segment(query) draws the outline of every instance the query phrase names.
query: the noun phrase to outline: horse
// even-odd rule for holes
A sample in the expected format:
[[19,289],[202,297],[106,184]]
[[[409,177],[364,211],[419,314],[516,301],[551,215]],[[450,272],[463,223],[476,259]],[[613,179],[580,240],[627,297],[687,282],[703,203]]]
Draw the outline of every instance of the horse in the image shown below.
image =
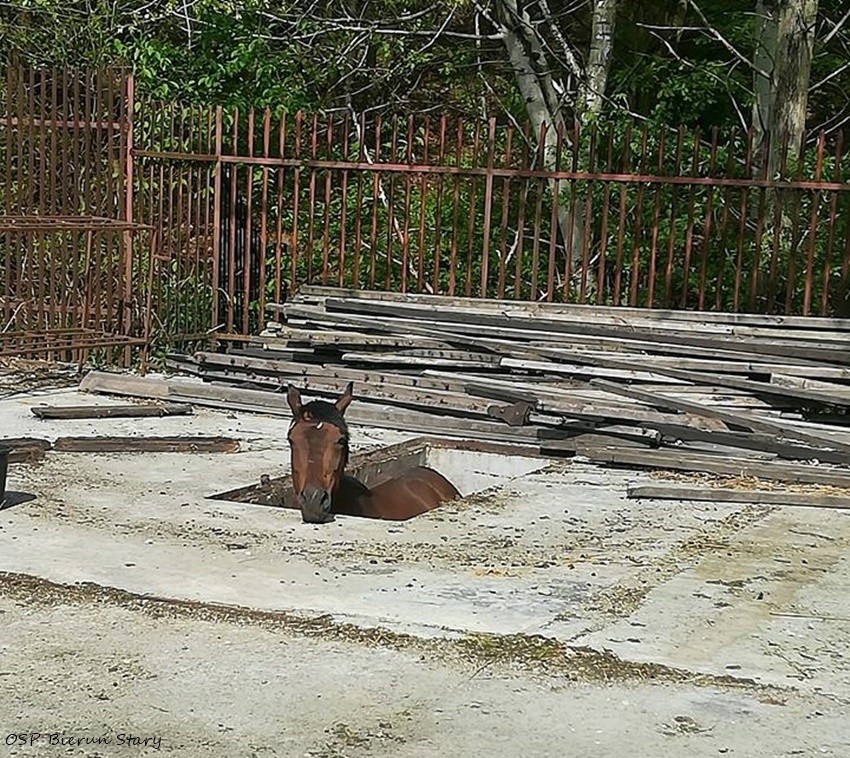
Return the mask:
[[341,396],[333,403],[317,400],[303,404],[299,390],[289,384],[286,398],[293,415],[287,436],[291,452],[291,472],[293,487],[293,506],[301,511],[303,521],[307,523],[325,523],[333,520],[336,514],[398,521],[405,520],[429,511],[443,503],[459,496],[458,490],[440,473],[426,466],[415,467],[371,489],[345,471],[349,456],[349,431],[343,414],[353,399],[353,383],[349,383]]

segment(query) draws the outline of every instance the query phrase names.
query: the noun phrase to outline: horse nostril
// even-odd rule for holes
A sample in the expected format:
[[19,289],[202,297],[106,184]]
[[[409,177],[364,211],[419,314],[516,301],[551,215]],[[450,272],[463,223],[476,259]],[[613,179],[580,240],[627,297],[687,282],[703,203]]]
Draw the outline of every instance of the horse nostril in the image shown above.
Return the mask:
[[321,507],[326,510],[330,508],[330,495],[326,490],[322,495],[320,503]]

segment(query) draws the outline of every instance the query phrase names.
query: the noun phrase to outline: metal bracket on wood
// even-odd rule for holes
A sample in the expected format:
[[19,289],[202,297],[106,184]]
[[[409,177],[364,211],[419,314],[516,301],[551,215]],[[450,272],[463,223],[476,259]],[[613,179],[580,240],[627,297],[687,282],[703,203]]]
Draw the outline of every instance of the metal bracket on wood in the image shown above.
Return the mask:
[[492,405],[488,407],[487,412],[489,416],[503,421],[510,426],[523,426],[527,424],[529,419],[530,414],[535,406],[525,401],[519,401],[511,404],[502,406]]

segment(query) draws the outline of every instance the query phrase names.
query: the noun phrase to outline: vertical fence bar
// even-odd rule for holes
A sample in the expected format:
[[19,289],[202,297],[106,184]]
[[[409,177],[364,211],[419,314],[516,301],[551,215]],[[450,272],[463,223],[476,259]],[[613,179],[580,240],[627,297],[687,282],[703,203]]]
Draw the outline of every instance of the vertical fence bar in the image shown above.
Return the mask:
[[[581,271],[579,283],[579,303],[586,303],[588,276],[591,263],[590,251],[591,243],[592,210],[593,194],[593,183],[587,180],[585,192],[577,194],[584,206],[584,216],[582,224],[582,254]],[[587,170],[593,172],[595,168],[597,153],[598,128],[596,123],[592,123],[591,128],[588,151],[588,159]],[[567,258],[565,277],[565,288],[569,286],[571,275],[569,267],[572,258],[570,254]],[[574,142],[578,145],[579,141],[578,122],[576,122]],[[571,231],[570,237],[574,236]]]
[[[810,315],[814,270],[814,256],[817,233],[820,198],[820,193],[814,189],[812,193],[810,220],[808,232],[809,240],[806,258],[804,287],[802,311],[803,315]],[[821,130],[817,142],[816,161],[814,181],[820,183],[822,176],[823,162],[825,143],[825,133]]]
[[[727,254],[727,233],[733,189],[728,185],[724,188],[721,218],[719,229],[719,245],[716,263],[717,269],[715,280],[715,309],[720,310],[722,306],[722,299],[724,287],[725,265]],[[736,161],[735,154],[735,142],[736,132],[733,128],[730,134],[727,145],[727,159],[725,175],[730,178],[734,176],[734,169]]]
[[[340,192],[341,196],[339,249],[338,260],[338,287],[344,286],[345,280],[345,268],[347,225],[348,174],[348,170],[342,169],[341,174]],[[349,121],[350,117],[347,111],[343,120],[342,133],[343,137],[342,144],[342,160],[347,162],[349,158],[348,150],[350,126]]]
[[[394,245],[394,227],[397,223],[395,217],[395,173],[389,173],[389,191],[386,197],[387,210],[388,216],[385,285],[386,289],[390,289],[393,280],[392,275],[394,259],[393,255]],[[392,124],[389,161],[394,164],[398,162],[398,116],[394,114],[392,118]]]
[[[323,285],[327,285],[329,272],[330,220],[330,211],[332,191],[333,169],[327,166],[324,171],[325,177],[323,212],[322,245],[322,266],[321,281]],[[326,132],[326,150],[325,161],[330,159],[333,145],[334,123],[332,114],[327,117]]]
[[[697,306],[699,310],[704,310],[705,306],[707,264],[709,256],[710,240],[712,225],[712,203],[714,195],[714,185],[708,184],[707,189],[708,194],[706,204],[703,228],[703,242],[699,268],[698,291],[698,299]],[[719,131],[717,127],[712,127],[708,174],[710,178],[714,177],[715,171]]]
[[[615,257],[612,302],[616,305],[620,304],[623,276],[623,270],[624,236],[626,224],[627,212],[628,185],[620,182],[619,189],[619,211],[617,231],[617,240]],[[627,124],[623,139],[623,147],[621,159],[621,173],[628,173],[631,165],[631,140],[632,128],[631,124]]]
[[[411,189],[411,171],[407,170],[404,175],[404,212],[401,239],[402,247],[401,272],[401,293],[407,292],[407,283],[409,267],[409,244]],[[405,157],[406,166],[410,169],[413,161],[413,118],[409,115],[407,122]]]
[[[458,174],[453,174],[452,178],[453,182],[452,232],[450,252],[449,283],[448,294],[453,297],[455,293],[457,274],[458,241],[457,236],[458,230],[459,196],[460,180]],[[462,148],[464,135],[462,119],[458,118],[456,128],[455,159],[455,165],[460,168],[462,161]]]
[[[832,190],[831,194],[827,241],[824,253],[821,300],[820,305],[820,316],[826,316],[828,312],[832,257],[837,219],[837,206],[840,193]],[[836,138],[834,156],[833,181],[840,181],[842,173],[841,168],[843,154],[843,132],[839,132]]]
[[[792,313],[795,293],[797,269],[797,256],[800,239],[799,229],[800,221],[800,210],[803,190],[796,188],[793,192],[793,210],[791,216],[791,235],[790,240],[791,244],[788,257],[786,283],[785,310],[786,315]],[[795,174],[797,181],[802,181],[805,156],[805,141],[802,140],[797,153],[797,164]]]
[[222,183],[222,164],[221,160],[223,143],[223,111],[222,106],[216,106],[215,110],[214,143],[213,190],[213,210],[212,281],[211,328],[216,329],[220,323],[220,307],[219,303],[221,260]]
[[[518,207],[517,224],[517,236],[514,246],[515,254],[514,277],[514,298],[518,300],[522,298],[522,266],[524,258],[524,247],[525,213],[528,193],[533,182],[531,178],[523,178],[521,185],[521,190]],[[523,144],[520,159],[520,168],[524,170],[528,169],[530,165],[530,145],[531,125],[526,121],[523,132]]]
[[[316,170],[314,167],[310,169],[310,173],[308,197],[309,197],[308,216],[307,261],[307,282],[313,282],[313,259],[314,237],[315,200],[316,188]],[[310,142],[310,157],[314,162],[317,158],[317,115],[313,114]]]
[[[263,164],[261,171],[261,197],[260,220],[259,249],[259,263],[258,310],[258,324],[261,329],[265,322],[265,316],[267,277],[266,257],[268,224],[268,189],[269,169],[267,164]],[[263,112],[262,143],[262,157],[268,159],[270,154],[271,118],[271,111],[266,107]]]
[[[467,229],[467,249],[465,275],[465,297],[472,297],[472,277],[474,256],[473,252],[475,244],[476,193],[477,187],[476,176],[469,176],[469,191]],[[471,158],[472,166],[478,168],[480,144],[480,122],[476,121],[474,127],[474,133]]]
[[[170,226],[175,238],[175,257],[174,294],[176,333],[181,336],[189,334],[189,309],[185,307],[183,300],[183,283],[186,279],[186,270],[188,266],[186,224],[187,220],[184,208],[184,184],[185,164],[181,161],[170,161],[176,174],[176,181],[172,176],[170,180],[176,196],[176,209],[172,204],[172,212],[169,216]],[[185,108],[173,104],[172,109],[177,120],[174,133],[175,139],[174,149],[179,151],[186,131]]]
[[[565,302],[570,300],[570,288],[574,274],[573,267],[574,260],[577,256],[575,248],[575,238],[577,203],[577,181],[573,178],[569,183],[569,209],[566,214],[566,227],[563,231],[565,251],[563,297]],[[576,173],[579,169],[580,141],[581,135],[578,121],[574,121],[571,137],[571,148],[570,171]],[[563,125],[558,126],[557,142],[559,146],[557,150],[556,164],[560,167],[561,147],[563,140]],[[581,254],[582,265],[584,265],[586,250],[582,249]],[[558,195],[560,195],[560,183],[554,183],[558,188]],[[582,244],[585,236],[582,232]],[[555,200],[553,196],[553,205]]]
[[[428,186],[428,173],[423,171],[420,178],[419,189],[419,207],[417,243],[418,247],[417,254],[417,291],[421,292],[425,286],[425,215]],[[430,130],[430,120],[426,115],[423,126],[423,152],[421,163],[425,166],[429,166]]]
[[[537,194],[532,231],[532,252],[530,286],[530,300],[538,300],[539,249],[542,213],[542,204],[545,180],[538,178],[536,182]],[[545,147],[545,137],[547,130],[547,126],[544,122],[539,129],[535,164],[536,168],[542,164]]]
[[[510,205],[511,178],[507,174],[503,179],[502,186],[502,200],[500,226],[499,254],[497,288],[497,296],[500,300],[505,298],[507,242]],[[507,169],[511,167],[512,159],[512,145],[513,127],[507,126],[505,137],[505,146],[502,167]]]
[[[52,326],[53,306],[52,297],[48,297],[51,289],[48,277],[52,281],[52,267],[48,258],[52,258],[54,241],[48,233],[34,235],[35,248],[37,252],[38,268],[39,303],[37,323],[40,328]],[[43,217],[47,212],[46,195],[49,189],[46,173],[45,149],[47,140],[46,127],[48,116],[45,100],[45,71],[41,69],[38,73],[37,81],[38,145],[38,159],[37,174],[38,178],[37,213]],[[35,118],[36,111],[32,111],[31,118]],[[34,93],[33,100],[37,100]]]
[[[744,241],[746,236],[748,212],[749,187],[740,188],[741,196],[739,207],[739,221],[737,235],[737,245],[735,262],[732,309],[735,313],[739,310],[741,287],[743,272],[743,261]],[[752,173],[753,149],[753,131],[749,130],[746,135],[746,150],[744,172],[746,177],[750,177]]]
[[489,274],[490,237],[491,229],[493,193],[493,175],[495,152],[496,120],[492,116],[488,123],[488,136],[487,159],[485,182],[482,254],[480,281],[480,297],[487,297],[487,285]]
[[[601,214],[600,247],[597,269],[595,303],[600,306],[604,301],[606,266],[606,256],[608,240],[608,220],[611,184],[610,182],[604,182],[602,207]],[[608,126],[606,144],[607,142],[605,165],[605,172],[611,173],[613,165],[614,135],[613,124]]]
[[[122,165],[119,175],[123,184],[123,218],[128,225],[134,223],[135,193],[134,154],[134,136],[133,132],[135,104],[135,80],[131,73],[126,79],[122,96],[122,101],[119,105],[121,116],[118,123],[123,149],[121,160]],[[124,328],[126,333],[130,333],[132,318],[134,257],[133,252],[134,232],[129,228],[123,232],[124,260],[124,290],[123,294],[124,306]],[[130,356],[125,356],[126,364]]]
[[[654,308],[658,244],[660,218],[661,196],[664,188],[663,184],[655,184],[654,193],[652,225],[650,240],[650,252],[648,272],[647,307]],[[663,175],[664,169],[665,131],[661,129],[657,146],[657,158],[656,171],[659,176]]]
[[[546,301],[551,302],[554,298],[556,271],[556,261],[557,245],[559,234],[559,225],[560,195],[561,185],[558,179],[550,181],[551,202],[549,232],[549,241],[547,261]],[[556,125],[555,144],[555,171],[559,171],[561,167],[561,158],[564,136],[564,125],[562,121]],[[565,293],[569,286],[570,274],[569,268],[571,255],[568,251],[565,257],[565,272],[564,281]],[[569,251],[569,242],[565,240],[565,246]],[[578,142],[574,139],[574,145]],[[569,236],[570,240],[572,236],[570,232]]]
[[[434,253],[433,272],[433,293],[442,293],[441,280],[442,226],[442,204],[444,188],[444,177],[441,172],[437,178],[437,189],[435,209]],[[439,166],[446,166],[446,136],[447,120],[445,115],[440,117],[438,159]]]
[[[638,298],[640,271],[640,242],[643,229],[642,216],[645,187],[644,183],[639,183],[637,201],[632,232],[633,234],[629,305],[635,307],[638,303]],[[640,173],[644,174],[646,170],[646,165],[648,145],[648,127],[645,123],[642,130],[641,142]]]
[[[380,182],[380,174],[376,169],[372,176],[372,209],[370,235],[370,267],[369,286],[374,290],[377,280],[377,248],[378,230],[377,226]],[[381,133],[382,121],[379,113],[375,120],[375,139],[374,162],[378,163],[380,154],[381,142]]]
[[[245,164],[246,179],[245,224],[242,232],[243,242],[243,284],[242,321],[242,334],[250,334],[250,312],[252,284],[253,252],[252,235],[253,223],[253,183],[254,163],[249,161]],[[248,112],[246,121],[247,141],[247,154],[249,158],[253,158],[254,152],[255,113],[252,107]]]
[[[690,183],[688,197],[688,209],[686,225],[684,250],[682,268],[682,285],[679,306],[682,310],[686,307],[690,286],[690,274],[694,237],[694,228],[696,211],[695,207],[696,197],[696,185]],[[691,176],[697,177],[698,173],[701,138],[701,131],[697,129],[692,133],[693,147],[691,166]]]
[[[355,231],[354,244],[352,255],[352,286],[357,290],[360,286],[360,261],[362,241],[362,218],[364,173],[361,169],[356,172],[357,177],[356,200]],[[358,164],[365,164],[365,115],[361,114],[357,145],[358,143],[357,160]]]
[[[276,220],[274,253],[275,261],[275,271],[274,302],[280,303],[283,295],[282,280],[283,206],[283,200],[286,170],[283,166],[279,166],[276,171],[277,182],[276,189]],[[278,127],[278,154],[281,159],[285,159],[286,133],[286,112],[283,112],[279,118]],[[294,259],[294,254],[291,247],[291,238],[290,240],[290,253]]]
[[[671,188],[671,207],[667,246],[667,259],[664,272],[664,307],[670,308],[673,300],[672,293],[672,283],[674,259],[674,252],[676,247],[677,235],[676,225],[679,196],[679,185],[674,184]],[[684,128],[680,126],[677,130],[676,144],[674,161],[676,174],[681,175],[684,133]]]
[[[236,267],[236,251],[237,201],[237,191],[238,169],[237,164],[233,163],[229,165],[230,183],[229,189],[228,230],[229,243],[228,250],[228,272],[226,332],[233,333],[235,321]],[[232,112],[232,119],[230,152],[232,156],[238,155],[238,138],[239,108],[234,108]]]
[[[768,312],[772,312],[775,306],[777,294],[777,285],[779,258],[780,254],[783,222],[784,193],[780,190],[774,188],[771,193],[773,210],[773,223],[772,228],[773,242],[768,275],[767,308]],[[788,138],[787,134],[780,137],[780,144],[779,179],[785,181],[788,147]],[[769,157],[771,146],[767,153]]]
[[[301,169],[297,163],[293,172],[293,209],[292,213],[293,223],[290,245],[290,260],[291,274],[290,291],[293,292],[297,289],[298,283],[297,271],[298,255],[299,200],[300,196],[300,179]],[[302,142],[303,112],[297,111],[295,120],[294,151],[296,159],[300,160],[302,155]]]

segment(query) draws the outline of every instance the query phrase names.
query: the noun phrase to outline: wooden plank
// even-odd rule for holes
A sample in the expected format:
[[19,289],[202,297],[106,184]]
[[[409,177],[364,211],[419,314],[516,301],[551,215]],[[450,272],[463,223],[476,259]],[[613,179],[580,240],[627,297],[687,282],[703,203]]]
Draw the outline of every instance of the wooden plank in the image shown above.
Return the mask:
[[772,461],[766,462],[696,453],[684,453],[661,449],[646,451],[610,447],[606,449],[587,449],[579,452],[594,462],[662,470],[675,470],[735,476],[749,476],[778,481],[850,487],[850,470],[844,469],[798,465]]
[[461,369],[468,369],[472,368],[489,369],[498,368],[498,357],[488,355],[486,359],[472,357],[466,358],[451,358],[439,356],[430,357],[422,355],[407,355],[400,353],[374,353],[350,352],[340,355],[340,361],[344,363],[354,363],[359,365],[402,366],[409,366],[420,367],[424,365],[446,369],[456,368]]
[[[589,402],[576,397],[573,393],[545,385],[536,385],[492,377],[478,377],[457,375],[457,379],[463,382],[463,388],[470,394],[513,402],[522,400],[535,402],[538,410],[577,419],[604,421],[608,419],[614,419],[636,423],[644,421],[671,422],[682,417],[659,412],[647,407],[636,407],[630,404],[619,404],[597,400]],[[699,426],[706,426],[700,418],[689,417],[689,422]],[[425,371],[425,376],[441,376],[440,372]]]
[[816,379],[809,376],[804,377],[784,374],[779,371],[774,371],[771,375],[770,379],[771,383],[787,387],[818,390],[830,394],[846,396],[850,396],[850,385]]
[[850,407],[850,396],[841,393],[795,387],[791,387],[719,375],[709,375],[698,372],[687,371],[671,368],[664,368],[657,371],[665,375],[699,384],[716,385],[750,392],[757,395],[765,395],[770,397],[789,398],[829,406]]
[[139,397],[149,399],[168,399],[168,387],[164,380],[149,377],[138,377],[127,374],[115,374],[97,371],[91,371],[80,381],[79,390],[85,392],[96,392],[102,394],[113,394],[128,397]]
[[[558,376],[566,376],[586,379],[594,377],[613,379],[624,379],[632,381],[669,383],[670,384],[685,384],[682,380],[667,377],[662,374],[636,369],[622,370],[576,364],[560,363],[538,360],[524,360],[506,357],[499,358],[501,367],[509,369],[538,372]],[[641,360],[646,357],[640,356]]]
[[515,333],[522,330],[548,334],[567,335],[584,339],[589,336],[617,340],[625,339],[646,343],[650,351],[655,344],[680,347],[684,346],[813,360],[831,364],[850,364],[850,353],[842,348],[848,343],[844,340],[818,347],[789,340],[777,340],[736,339],[733,335],[711,335],[673,330],[662,333],[648,329],[635,329],[630,325],[609,326],[577,321],[559,321],[528,316],[507,317],[503,314],[485,314],[474,308],[465,313],[439,306],[430,307],[395,303],[388,304],[365,300],[353,302],[342,299],[328,299],[323,305],[328,312],[367,314],[389,319],[436,322],[442,327],[454,329],[460,326],[468,328],[473,322],[477,331],[497,329],[503,333]]
[[[767,359],[764,354],[745,352],[743,346],[736,349],[705,348],[693,345],[650,343],[624,337],[589,337],[581,334],[565,335],[499,327],[476,326],[474,331],[483,337],[469,337],[470,324],[429,324],[412,320],[390,319],[382,320],[350,314],[331,314],[311,306],[288,305],[288,314],[303,321],[304,326],[319,329],[332,325],[337,328],[347,326],[392,334],[404,335],[409,334],[441,340],[450,344],[491,351],[510,357],[526,357],[538,360],[541,356],[572,360],[604,366],[604,358],[587,353],[588,346],[593,344],[599,350],[605,348],[608,353],[619,350],[642,351],[672,355],[702,356],[713,359],[731,359],[763,362]],[[817,362],[801,358],[783,357],[785,363],[818,366]],[[537,344],[545,340],[560,342],[556,348]],[[643,368],[650,369],[652,356],[645,356]]]
[[[589,450],[603,450],[610,445],[615,438],[602,435],[586,434],[580,434],[566,439],[541,441],[540,446],[541,454],[555,457],[560,456],[586,455]],[[615,439],[619,449],[626,448],[640,450],[648,450],[651,446],[636,440]]]
[[690,501],[722,503],[750,503],[768,505],[821,508],[850,509],[850,496],[825,495],[817,493],[795,493],[767,490],[737,490],[724,488],[692,486],[668,486],[642,485],[628,487],[627,494],[628,499],[656,499]]
[[[636,318],[706,323],[753,325],[769,327],[794,327],[813,330],[834,329],[841,331],[850,329],[850,320],[846,319],[790,316],[766,314],[724,313],[700,311],[686,311],[630,307],[527,302],[510,302],[511,306],[525,309],[532,314],[562,314],[575,316],[586,320],[602,316],[624,322]],[[302,285],[299,289],[297,299],[311,299],[315,302],[321,302],[329,298],[370,299],[392,302],[411,302],[443,306],[478,307],[499,312],[507,306],[505,300],[468,298],[408,293],[403,296],[395,293]],[[268,306],[271,310],[279,310],[282,305],[272,304]]]
[[192,406],[180,404],[166,404],[164,405],[125,405],[103,406],[37,406],[31,408],[31,412],[40,419],[48,420],[94,419],[142,417],[161,417],[193,414]]
[[729,411],[686,400],[670,398],[666,394],[657,392],[649,393],[633,387],[625,387],[603,380],[592,380],[592,384],[612,393],[636,399],[657,407],[687,412],[716,418],[727,424],[757,432],[775,435],[781,438],[810,444],[819,448],[825,448],[843,452],[850,455],[850,444],[797,428],[792,428],[786,423],[771,420],[742,411]]
[[844,464],[850,462],[850,456],[846,453],[783,442],[774,435],[768,434],[699,429],[693,426],[652,422],[641,422],[641,426],[656,430],[666,437],[679,440],[701,442],[724,445],[731,448],[768,452],[772,453],[782,458],[794,460],[816,460],[826,463]]
[[40,460],[44,458],[45,454],[52,446],[50,441],[38,438],[22,437],[15,438],[4,438],[0,439],[0,447],[5,447],[10,449],[9,458],[9,463],[32,463]]
[[[635,333],[650,339],[657,338],[664,341],[704,336],[710,339],[723,339],[734,342],[755,341],[783,344],[783,339],[800,342],[799,335],[812,335],[817,344],[845,344],[847,332],[839,331],[814,333],[802,330],[785,332],[785,339],[772,330],[754,330],[746,327],[715,329],[707,322],[693,323],[635,318],[626,320],[620,317],[603,323],[596,317],[582,318],[548,315],[541,312],[527,312],[506,301],[497,311],[484,309],[473,303],[465,306],[449,305],[443,302],[426,305],[406,300],[389,302],[374,299],[326,298],[321,305],[327,312],[345,312],[391,318],[446,323],[473,323],[490,326],[524,328],[523,325],[533,324],[543,331],[570,333],[588,331],[605,336],[622,336],[623,332]],[[300,305],[297,301],[289,305]]]
[[252,337],[248,344],[267,349],[284,349],[300,345],[318,346],[331,345],[346,349],[383,347],[400,349],[413,346],[422,348],[445,349],[448,345],[437,340],[425,339],[415,339],[345,330],[339,331],[328,330],[318,331],[289,327],[277,333],[261,332],[260,337]]
[[223,437],[190,437],[59,437],[54,444],[54,450],[62,452],[122,453],[228,453],[236,452],[240,449],[239,440]]

